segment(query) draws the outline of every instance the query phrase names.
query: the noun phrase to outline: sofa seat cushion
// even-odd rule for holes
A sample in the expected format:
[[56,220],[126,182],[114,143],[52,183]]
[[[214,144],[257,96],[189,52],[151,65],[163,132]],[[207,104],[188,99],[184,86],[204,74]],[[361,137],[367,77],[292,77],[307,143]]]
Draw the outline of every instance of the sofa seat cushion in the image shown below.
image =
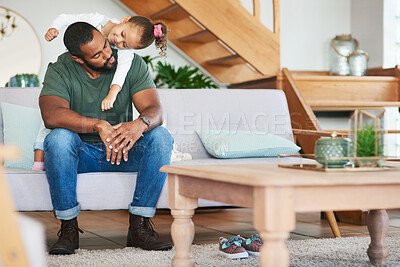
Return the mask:
[[[127,209],[133,197],[133,191],[135,187],[137,173],[109,172],[96,172],[92,173],[78,174],[77,190],[78,200],[80,202],[82,210],[104,210]],[[5,168],[5,172],[14,202],[16,210],[21,211],[48,211],[52,210],[52,206],[48,182],[44,171],[37,171],[9,168]],[[168,208],[168,199],[167,192],[168,188],[166,180],[157,205],[158,209]],[[199,207],[224,206],[230,206],[223,203],[201,199],[199,199]]]
[[[286,157],[279,159],[275,157],[273,158],[250,158],[228,159],[218,159],[216,158],[198,159],[187,161],[176,162],[171,165],[183,166],[181,165],[226,165],[235,164],[233,165],[242,164],[273,164],[277,165],[278,161],[283,164],[292,164],[299,163],[299,159],[295,157]],[[316,161],[311,160],[303,159],[304,163],[312,163]]]

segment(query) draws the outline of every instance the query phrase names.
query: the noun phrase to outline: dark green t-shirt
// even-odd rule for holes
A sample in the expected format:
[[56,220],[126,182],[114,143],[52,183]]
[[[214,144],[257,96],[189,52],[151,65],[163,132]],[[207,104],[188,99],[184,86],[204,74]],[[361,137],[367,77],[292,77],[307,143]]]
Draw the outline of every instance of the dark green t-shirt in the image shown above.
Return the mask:
[[[58,96],[68,101],[70,105],[70,109],[85,117],[96,118],[107,121],[112,125],[132,120],[132,96],[136,93],[145,89],[156,87],[152,79],[147,66],[141,57],[135,54],[130,70],[129,70],[122,88],[117,97],[112,109],[105,111],[101,111],[101,102],[108,94],[115,71],[115,70],[104,72],[96,79],[91,79],[83,69],[81,65],[75,61],[71,59],[71,55],[68,51],[58,57],[57,62],[49,64],[44,80],[40,96],[47,95]],[[80,133],[81,140],[89,143],[102,142],[98,133]]]

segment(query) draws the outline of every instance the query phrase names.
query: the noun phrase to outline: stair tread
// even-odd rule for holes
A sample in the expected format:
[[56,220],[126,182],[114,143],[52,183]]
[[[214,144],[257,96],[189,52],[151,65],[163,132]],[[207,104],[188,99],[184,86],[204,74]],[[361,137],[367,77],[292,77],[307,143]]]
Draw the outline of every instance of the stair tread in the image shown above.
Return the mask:
[[189,14],[177,4],[172,4],[172,5],[150,16],[151,19],[162,19],[167,20],[176,21],[189,17]]
[[346,76],[324,75],[311,75],[293,74],[293,78],[296,80],[303,80],[324,81],[344,81],[342,82],[351,81],[361,81],[359,82],[368,81],[398,81],[398,77],[384,76]]
[[229,55],[231,56],[227,56],[211,60],[207,61],[206,64],[213,65],[213,64],[220,65],[234,65],[247,63],[238,55]]
[[353,110],[359,108],[372,108],[393,107],[400,107],[400,101],[351,101],[329,100],[317,100],[319,101],[312,100],[307,102],[311,107],[315,111],[328,111],[349,110]]
[[219,39],[212,34],[212,33],[207,30],[203,30],[198,32],[179,38],[180,43],[181,42],[185,42],[202,43],[206,43],[218,40]]

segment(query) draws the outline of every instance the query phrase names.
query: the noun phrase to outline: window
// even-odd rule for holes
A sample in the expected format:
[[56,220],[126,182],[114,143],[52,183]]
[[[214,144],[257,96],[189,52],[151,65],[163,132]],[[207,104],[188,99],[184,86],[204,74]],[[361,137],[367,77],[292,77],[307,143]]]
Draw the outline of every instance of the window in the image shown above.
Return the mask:
[[396,0],[384,0],[384,29],[383,34],[384,44],[383,59],[383,68],[392,68],[400,64],[400,1]]

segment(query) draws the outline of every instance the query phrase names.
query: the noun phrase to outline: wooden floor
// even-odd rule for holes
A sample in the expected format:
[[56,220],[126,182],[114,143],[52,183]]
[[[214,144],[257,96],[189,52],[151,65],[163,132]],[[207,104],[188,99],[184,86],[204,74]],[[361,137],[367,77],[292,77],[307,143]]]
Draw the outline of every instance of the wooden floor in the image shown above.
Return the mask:
[[[127,210],[118,210],[114,211],[82,211],[78,218],[79,227],[85,232],[80,235],[80,247],[88,249],[112,249],[125,247],[129,216]],[[231,208],[227,209],[198,209],[193,219],[195,226],[195,233],[194,244],[217,243],[220,236],[229,237],[239,234],[243,236],[249,236],[256,233],[252,223],[252,210],[244,208]],[[320,220],[320,213],[301,213],[297,214],[297,219],[296,228],[290,235],[290,239],[328,238],[333,237],[332,233],[326,220]],[[56,241],[60,223],[56,220],[51,212],[24,212],[22,213],[36,219],[44,224],[46,228],[47,244],[49,248]],[[169,210],[158,210],[153,220],[155,224],[155,229],[159,234],[161,239],[171,241],[170,232],[170,228],[172,221],[172,217],[169,213]],[[339,223],[340,230],[343,237],[358,236],[368,236],[368,231],[366,226],[357,226],[343,223]],[[389,210],[390,222],[388,232],[388,236],[396,235],[400,237],[400,210]]]

